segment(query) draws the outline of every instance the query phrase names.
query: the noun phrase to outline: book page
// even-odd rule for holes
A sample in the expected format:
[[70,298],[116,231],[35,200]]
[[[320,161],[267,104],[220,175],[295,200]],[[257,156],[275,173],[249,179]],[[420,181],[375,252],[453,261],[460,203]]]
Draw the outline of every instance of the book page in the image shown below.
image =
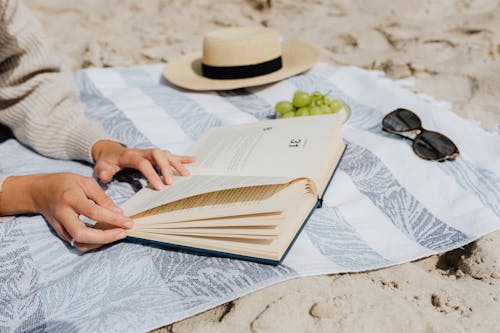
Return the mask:
[[264,213],[244,215],[239,215],[217,218],[199,219],[186,221],[182,221],[152,222],[149,221],[145,222],[141,221],[137,223],[140,219],[136,220],[135,228],[140,228],[144,227],[153,228],[162,228],[167,227],[172,229],[179,228],[209,228],[232,227],[248,227],[252,226],[265,227],[274,227],[276,226],[286,217],[284,212],[275,212],[271,213]]
[[286,184],[294,179],[291,177],[269,177],[265,176],[257,177],[246,176],[204,175],[193,175],[185,177],[174,176],[174,181],[172,185],[166,187],[160,191],[147,187],[143,188],[121,206],[126,216],[130,216],[179,200],[201,194],[230,189],[253,186],[281,184]]
[[307,117],[262,121],[255,123],[228,127],[212,128],[188,150],[188,154],[196,156],[198,161],[189,167],[192,174],[221,174],[292,177],[293,178],[306,177],[318,182],[320,177],[322,167],[329,160],[328,156],[334,150],[332,137],[337,138],[341,125],[337,116],[324,116],[318,117]]
[[137,226],[148,224],[169,224],[183,221],[187,221],[244,215],[282,212],[286,208],[287,202],[286,189],[289,184],[280,184],[278,185],[254,186],[207,193],[172,202],[168,204],[156,207],[136,215],[132,216]]
[[153,232],[159,234],[184,235],[205,235],[215,237],[238,237],[242,235],[252,236],[272,236],[274,237],[279,235],[279,229],[275,227],[276,228],[200,228],[178,229],[170,229],[166,228],[162,229],[154,228],[143,228],[137,229],[137,231],[146,232]]
[[339,136],[340,124],[338,117],[325,115],[320,117],[305,117],[265,121],[249,124],[216,128],[211,129],[189,149],[188,153],[197,156],[197,162],[190,166],[191,176],[185,177],[174,176],[174,183],[160,191],[145,187],[122,205],[126,215],[131,216],[165,204],[196,195],[233,188],[271,184],[285,184],[295,179],[305,177],[311,179],[317,187],[324,187],[324,173],[325,165],[330,163],[332,154],[337,150],[336,145],[343,144]]
[[190,247],[224,252],[269,259],[274,260],[278,260],[283,254],[307,217],[317,202],[315,194],[308,190],[308,180],[301,179],[293,182],[287,189],[288,193],[287,200],[294,204],[289,204],[285,212],[285,218],[279,220],[277,227],[278,235],[265,235],[261,233],[256,235],[250,228],[242,228],[245,232],[235,228],[231,230],[221,232],[209,233],[198,229],[195,233],[185,233],[170,229],[164,229],[160,232],[153,228],[145,228],[149,230],[133,229],[126,231],[129,236]]
[[[196,248],[203,248],[218,251],[247,255],[260,255],[269,253],[269,245],[273,243],[276,239],[272,238],[258,239],[250,237],[242,237],[238,238],[226,237],[205,237],[195,236],[167,235],[137,231],[137,232],[130,231],[126,232],[129,236],[139,238],[156,241],[164,243],[168,243]],[[255,251],[256,246],[260,251]],[[271,253],[275,255],[277,253]]]

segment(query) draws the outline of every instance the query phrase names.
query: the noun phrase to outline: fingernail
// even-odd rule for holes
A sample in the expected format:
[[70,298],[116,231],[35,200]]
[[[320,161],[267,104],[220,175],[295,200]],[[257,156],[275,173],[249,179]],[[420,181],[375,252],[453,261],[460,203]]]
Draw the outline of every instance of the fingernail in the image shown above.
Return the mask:
[[126,234],[125,232],[121,232],[116,235],[116,240],[120,240],[126,238]]
[[163,188],[163,183],[162,185],[161,181],[155,181],[155,186],[158,190],[162,190]]
[[124,226],[127,228],[132,228],[134,224],[134,222],[132,221],[128,221],[124,223]]
[[172,176],[168,176],[167,178],[167,182],[168,184],[172,184],[173,182],[173,177]]

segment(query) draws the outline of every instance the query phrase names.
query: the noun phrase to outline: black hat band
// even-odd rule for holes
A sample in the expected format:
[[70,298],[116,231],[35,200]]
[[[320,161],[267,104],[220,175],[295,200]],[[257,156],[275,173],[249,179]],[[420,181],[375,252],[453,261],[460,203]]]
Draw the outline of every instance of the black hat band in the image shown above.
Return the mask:
[[265,62],[256,64],[240,66],[212,66],[201,63],[201,68],[203,76],[212,79],[219,79],[223,80],[228,79],[238,79],[249,78],[263,75],[271,73],[281,69],[282,67],[282,57],[280,56],[276,58]]

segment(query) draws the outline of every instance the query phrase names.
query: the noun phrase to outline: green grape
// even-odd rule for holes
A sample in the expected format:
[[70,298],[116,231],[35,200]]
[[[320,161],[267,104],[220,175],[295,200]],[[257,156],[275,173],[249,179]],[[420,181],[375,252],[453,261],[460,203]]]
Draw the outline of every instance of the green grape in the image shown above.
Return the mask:
[[344,104],[341,100],[337,99],[335,99],[330,102],[329,106],[332,112],[332,113],[336,113],[340,111],[343,108]]
[[327,105],[322,105],[320,108],[322,114],[331,114],[332,112],[329,106]]
[[275,106],[276,113],[279,114],[283,115],[289,112],[294,112],[294,108],[292,104],[288,101],[279,101]]
[[311,105],[316,106],[318,106],[322,105],[324,100],[324,96],[318,91],[314,91],[311,95]]
[[319,97],[323,97],[323,94],[319,91],[313,91],[311,95],[311,96],[316,97],[314,96]]
[[306,107],[302,107],[298,109],[296,113],[296,116],[308,116],[310,113],[310,108]]
[[309,109],[309,115],[320,115],[322,114],[322,110],[321,107],[317,106],[314,106]]
[[316,106],[316,107],[320,106],[324,104],[323,101],[324,100],[313,100],[311,104],[312,106]]
[[292,102],[294,107],[300,108],[309,105],[311,101],[311,97],[306,92],[300,91],[296,91],[294,95],[293,100]]
[[281,101],[275,104],[276,118],[288,118],[295,117],[337,113],[344,108],[348,109],[348,107],[341,99],[331,99],[324,95],[319,91],[315,91],[310,95],[303,91],[295,91],[292,102],[286,101]]

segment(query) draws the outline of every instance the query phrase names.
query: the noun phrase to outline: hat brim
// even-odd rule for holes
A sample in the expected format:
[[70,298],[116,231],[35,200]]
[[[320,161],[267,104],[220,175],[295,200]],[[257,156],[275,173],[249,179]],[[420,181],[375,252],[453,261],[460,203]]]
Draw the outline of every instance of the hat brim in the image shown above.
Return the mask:
[[198,91],[217,90],[230,90],[240,88],[256,86],[276,82],[303,72],[312,67],[319,60],[319,51],[312,45],[304,42],[296,41],[282,43],[282,69],[268,74],[254,77],[241,79],[212,79],[204,77],[201,72],[201,52],[192,53],[184,56],[175,61],[168,63],[164,69],[163,74],[165,78],[173,84],[186,89]]

